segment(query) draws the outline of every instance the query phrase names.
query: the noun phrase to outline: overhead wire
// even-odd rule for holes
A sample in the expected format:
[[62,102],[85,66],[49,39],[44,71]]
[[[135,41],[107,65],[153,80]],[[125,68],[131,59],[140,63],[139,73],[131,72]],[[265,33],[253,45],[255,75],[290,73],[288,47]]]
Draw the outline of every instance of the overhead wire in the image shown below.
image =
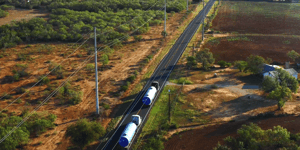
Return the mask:
[[[28,89],[26,90],[29,90],[33,88],[34,87],[46,77],[52,72],[68,58],[72,55],[86,42],[90,39],[90,37],[87,39],[77,48],[62,61],[57,65],[49,72],[38,80],[35,84]],[[28,92],[25,92],[22,94],[14,100],[8,105],[1,110],[0,113],[4,110],[10,106],[21,97]],[[136,18],[140,16],[142,14],[140,14],[136,16],[130,20],[122,24],[117,27],[116,28],[122,27],[120,26],[126,24],[127,24],[132,21]],[[13,91],[18,88],[20,88],[18,87],[20,86],[16,87],[9,92],[3,95],[0,99],[0,100]],[[149,10],[158,3],[158,1],[155,3],[150,7],[146,10],[144,11],[148,11]],[[97,34],[97,36],[103,34],[110,32],[112,31],[110,30],[99,34]],[[19,85],[21,85],[27,80],[34,76],[33,74],[32,76],[25,80]],[[74,44],[73,45],[77,44],[83,37],[80,39]],[[88,34],[92,33],[93,32],[88,32],[85,36]]]
[[[60,88],[66,84],[71,77],[72,77],[86,65],[93,57],[95,53],[94,53],[87,58],[85,60],[81,65],[83,67],[76,69],[78,70],[73,71],[73,73],[62,83],[50,94],[48,96],[44,101],[40,104],[28,115],[17,125],[11,130],[2,138],[1,137],[0,143],[1,143],[17,129],[25,122],[27,121],[30,116],[34,113],[42,106],[53,96],[57,93]],[[152,17],[145,22],[136,29],[131,32],[130,35],[131,34],[135,32],[141,27],[143,26],[150,21],[153,17]],[[129,36],[129,34],[127,35],[126,35],[119,39],[123,40]],[[116,42],[112,41],[110,46],[114,45],[114,44],[118,42]],[[98,51],[100,48],[96,50]]]

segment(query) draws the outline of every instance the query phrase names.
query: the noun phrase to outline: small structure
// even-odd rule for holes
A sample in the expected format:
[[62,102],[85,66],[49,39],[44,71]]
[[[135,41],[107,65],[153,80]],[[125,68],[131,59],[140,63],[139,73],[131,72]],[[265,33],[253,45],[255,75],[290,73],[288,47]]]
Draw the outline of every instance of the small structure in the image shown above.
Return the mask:
[[[286,71],[291,75],[297,79],[298,77],[298,72],[292,68],[288,69],[282,69]],[[271,71],[263,73],[263,77],[265,78],[267,76],[274,77],[272,78],[276,77],[277,71]]]
[[274,65],[264,64],[263,74],[267,72],[273,71],[277,68],[278,69],[283,68],[277,65]]

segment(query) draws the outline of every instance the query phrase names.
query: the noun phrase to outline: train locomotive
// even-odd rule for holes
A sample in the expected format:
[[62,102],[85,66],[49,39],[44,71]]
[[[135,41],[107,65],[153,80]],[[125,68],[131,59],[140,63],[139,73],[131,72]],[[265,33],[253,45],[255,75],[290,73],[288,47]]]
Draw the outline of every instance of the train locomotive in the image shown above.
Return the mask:
[[119,144],[123,147],[127,147],[131,141],[135,133],[138,126],[140,125],[141,121],[141,117],[138,115],[132,115],[131,120],[132,118],[131,122],[127,124],[119,140]]
[[155,82],[152,82],[150,87],[147,91],[142,100],[142,102],[146,105],[151,105],[152,102],[156,94],[160,87],[159,88],[159,83],[157,81],[153,81]]

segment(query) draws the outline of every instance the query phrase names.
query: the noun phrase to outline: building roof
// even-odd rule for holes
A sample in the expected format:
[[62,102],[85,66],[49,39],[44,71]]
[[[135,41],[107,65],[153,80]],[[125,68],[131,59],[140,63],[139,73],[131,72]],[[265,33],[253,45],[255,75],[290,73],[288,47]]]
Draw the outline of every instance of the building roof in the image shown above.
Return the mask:
[[291,68],[287,69],[283,69],[286,71],[291,75],[294,75],[299,73],[295,70],[296,69]]

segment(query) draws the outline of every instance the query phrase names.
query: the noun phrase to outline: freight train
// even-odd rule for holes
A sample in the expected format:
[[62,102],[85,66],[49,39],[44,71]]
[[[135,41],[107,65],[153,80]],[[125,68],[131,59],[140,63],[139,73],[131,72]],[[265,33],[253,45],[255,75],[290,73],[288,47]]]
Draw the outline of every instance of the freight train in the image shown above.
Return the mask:
[[[141,117],[138,115],[132,115],[131,120],[131,122],[127,124],[119,140],[119,144],[123,147],[125,148],[130,144],[132,139],[136,132],[137,128],[141,123]],[[152,82],[150,87],[147,91],[142,100],[142,102],[146,105],[151,105],[152,102],[160,87],[159,88],[159,84],[157,81],[153,81],[155,82]]]

